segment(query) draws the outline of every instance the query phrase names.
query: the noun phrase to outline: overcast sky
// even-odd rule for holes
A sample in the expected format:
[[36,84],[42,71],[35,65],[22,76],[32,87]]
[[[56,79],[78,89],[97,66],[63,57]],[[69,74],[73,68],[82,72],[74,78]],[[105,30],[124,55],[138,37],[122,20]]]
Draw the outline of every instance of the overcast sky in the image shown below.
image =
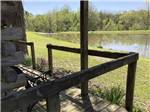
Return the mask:
[[[80,7],[80,1],[78,0],[70,0],[72,1],[68,0],[65,1],[61,0],[50,0],[52,1],[44,0],[23,0],[23,5],[25,10],[30,12],[35,15],[40,14],[41,14],[45,13],[54,9],[56,9],[60,8],[64,6],[68,6],[71,10],[75,10],[75,11],[79,9]],[[147,6],[145,1],[147,0],[92,0],[92,2],[91,2],[94,7],[98,10],[109,12],[113,12],[113,13],[125,11],[129,10],[133,10],[146,9]]]

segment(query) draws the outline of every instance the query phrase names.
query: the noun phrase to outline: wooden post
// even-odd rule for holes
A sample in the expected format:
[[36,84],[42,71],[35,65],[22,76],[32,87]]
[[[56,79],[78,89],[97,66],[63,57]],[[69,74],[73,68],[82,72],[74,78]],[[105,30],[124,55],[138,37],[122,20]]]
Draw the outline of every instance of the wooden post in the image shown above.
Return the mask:
[[[47,110],[47,112],[60,112],[60,103],[59,94],[57,94],[53,96],[49,96],[46,100]],[[50,43],[48,46],[47,44],[48,54],[48,66],[50,71],[49,75],[52,76],[53,70],[53,66],[52,53],[52,49]]]
[[[80,41],[81,55],[80,60],[81,60],[80,64],[81,62],[81,70],[84,70],[88,68],[88,1],[80,1]],[[84,96],[88,95],[88,81],[85,81],[81,83],[81,95]]]
[[136,69],[137,62],[134,62],[130,64],[129,63],[128,68],[127,80],[126,89],[126,100],[125,104],[126,102],[126,107],[127,111],[132,112],[133,108],[133,104],[134,92],[135,79]]
[[50,75],[51,76],[53,72],[53,66],[52,53],[52,48],[48,46],[50,46],[51,45],[47,46],[48,52],[48,64],[50,72],[49,76]]
[[34,42],[30,43],[31,51],[32,63],[33,70],[34,69],[36,69],[36,65],[35,54],[34,43],[32,43]]
[[54,96],[49,96],[46,100],[47,104],[46,102],[47,109],[47,112],[60,112],[60,101],[59,94],[55,94]]

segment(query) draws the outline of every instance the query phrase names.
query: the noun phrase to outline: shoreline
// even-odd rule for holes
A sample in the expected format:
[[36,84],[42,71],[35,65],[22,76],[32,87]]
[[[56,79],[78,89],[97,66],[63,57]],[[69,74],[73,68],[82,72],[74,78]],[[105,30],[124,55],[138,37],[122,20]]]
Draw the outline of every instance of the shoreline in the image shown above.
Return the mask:
[[[150,35],[150,30],[126,30],[122,31],[89,31],[89,34],[130,34],[137,35],[135,34],[140,35],[144,35],[142,34],[146,35]],[[52,32],[54,33],[50,32],[52,33],[41,32],[37,32],[35,33],[46,34],[78,34],[81,32],[77,31],[68,31],[64,32]]]

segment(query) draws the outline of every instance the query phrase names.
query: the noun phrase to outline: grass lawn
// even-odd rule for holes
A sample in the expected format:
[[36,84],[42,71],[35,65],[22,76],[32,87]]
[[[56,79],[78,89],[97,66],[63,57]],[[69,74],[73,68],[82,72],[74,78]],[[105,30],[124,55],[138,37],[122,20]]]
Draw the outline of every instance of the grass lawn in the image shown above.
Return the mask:
[[[89,31],[89,35],[90,33],[103,34],[150,34],[150,30],[125,30],[123,31]],[[76,32],[72,31],[74,32],[69,31],[67,32],[58,32],[64,34],[74,33],[78,33],[80,32]]]
[[[140,58],[138,62],[137,69],[136,79],[135,90],[135,100],[136,104],[140,105],[142,108],[150,110],[150,67],[150,59]],[[42,57],[46,59],[47,59],[47,51],[46,44],[50,43],[54,45],[60,45],[74,47],[79,47],[79,44],[77,44],[60,40],[54,39],[56,38],[51,38],[44,36],[38,34],[33,32],[27,32],[27,41],[31,41],[35,43],[35,47],[36,57]],[[93,83],[108,87],[111,87],[119,85],[123,88],[125,89],[126,79],[127,66],[126,66],[105,74],[104,75],[91,80]],[[53,54],[54,58],[54,66],[57,67],[63,68],[75,71],[78,71],[79,69],[80,62],[80,58],[79,54],[70,53],[59,51],[54,50]],[[94,57],[89,57],[89,66],[93,66],[98,64],[103,63],[107,61],[110,61],[110,59]],[[97,49],[99,48],[94,48],[90,47],[93,49]]]

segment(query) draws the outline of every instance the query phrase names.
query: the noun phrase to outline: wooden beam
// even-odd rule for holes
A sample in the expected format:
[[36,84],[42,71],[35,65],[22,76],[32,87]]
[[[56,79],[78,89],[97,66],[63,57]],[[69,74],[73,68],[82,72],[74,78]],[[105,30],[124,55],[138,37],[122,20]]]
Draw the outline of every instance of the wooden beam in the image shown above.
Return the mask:
[[11,42],[17,43],[20,44],[22,44],[30,45],[34,42],[28,42],[20,40],[4,40],[4,41],[8,42],[6,41]]
[[51,76],[53,72],[53,60],[52,53],[52,49],[51,45],[47,45],[48,51],[48,64],[50,72],[49,76],[50,75]]
[[[60,103],[59,94],[51,97],[50,96],[46,99],[47,111],[48,112],[59,112],[60,110]],[[53,73],[53,62],[52,58],[53,60],[52,55],[52,49],[50,46],[48,49],[48,66],[50,71],[49,75],[51,76]]]
[[[118,58],[128,55],[129,55],[129,53],[125,53],[111,52],[106,51],[92,50],[89,49],[88,51],[88,55],[95,56],[97,56],[102,57],[115,59]],[[77,53],[81,53],[81,49],[77,48],[66,47],[64,46],[60,46],[48,44],[47,47],[47,48],[52,49],[64,51],[69,52]]]
[[34,69],[36,69],[36,65],[35,52],[34,43],[32,43],[34,42],[30,43],[31,51],[32,63],[33,70]]
[[[7,112],[11,112],[19,108],[27,107],[27,106],[48,96],[52,96],[59,93],[61,91],[69,88],[87,80],[94,78],[101,75],[105,73],[113,70],[123,66],[127,64],[130,64],[136,62],[138,59],[138,54],[136,53],[131,53],[133,54],[116,59],[118,60],[113,60],[109,62],[95,66],[83,71],[74,73],[70,75],[51,81],[37,87],[34,87],[22,92],[19,92],[14,95],[8,96],[4,98],[1,99],[2,111]],[[5,105],[7,105],[7,108],[5,108]],[[129,96],[129,93],[128,94]]]
[[134,91],[135,80],[136,68],[137,62],[136,61],[134,62],[129,64],[128,67],[127,81],[126,90],[126,103],[125,101],[126,105],[126,109],[130,112],[134,111],[133,110],[133,105]]
[[[80,45],[81,51],[80,60],[81,68],[80,66],[81,71],[87,69],[88,69],[88,1],[80,1]],[[81,84],[81,95],[83,96],[87,96],[88,94],[88,81],[83,81]]]
[[54,96],[49,96],[46,100],[47,112],[60,112],[60,101],[59,94],[55,94]]

